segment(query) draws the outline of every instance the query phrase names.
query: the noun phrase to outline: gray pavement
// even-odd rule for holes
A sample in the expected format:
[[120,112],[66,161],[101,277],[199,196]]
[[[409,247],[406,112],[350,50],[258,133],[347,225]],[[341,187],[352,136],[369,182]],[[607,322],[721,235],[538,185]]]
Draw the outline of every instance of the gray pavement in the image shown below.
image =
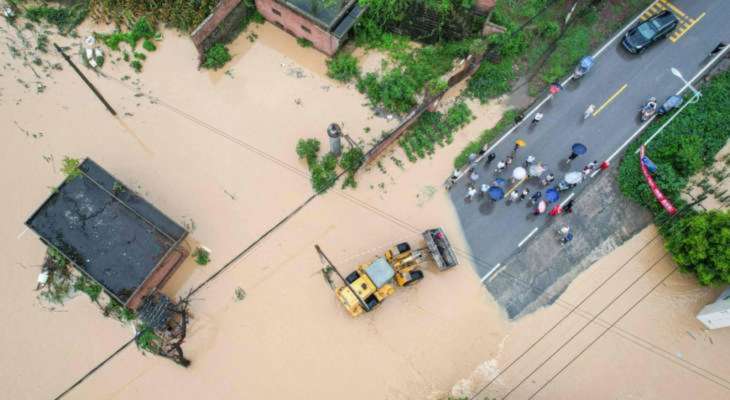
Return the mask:
[[[520,165],[529,153],[548,166],[559,179],[567,172],[582,169],[585,164],[594,160],[600,162],[612,156],[641,126],[638,116],[639,107],[651,96],[657,97],[660,103],[685,85],[669,71],[672,66],[678,68],[686,79],[690,79],[707,64],[709,51],[720,41],[730,41],[730,8],[724,0],[676,0],[671,3],[684,14],[684,23],[677,27],[678,31],[689,28],[673,41],[668,38],[639,55],[628,54],[621,46],[620,38],[608,45],[596,59],[596,64],[585,77],[568,83],[563,90],[537,110],[545,115],[539,124],[530,127],[529,117],[512,134],[493,150],[498,157],[486,168],[483,161],[476,167],[480,177],[478,184],[493,182],[496,176],[493,172],[497,162],[510,154],[517,138],[527,142],[526,146],[518,151],[514,163],[501,175],[508,179],[513,168]],[[464,200],[468,178],[462,178],[449,192],[471,250],[477,261],[476,266],[479,276],[490,280],[507,270],[518,276],[529,270],[529,266],[517,263],[502,267],[508,258],[515,256],[546,229],[551,219],[548,215],[533,216],[526,201],[508,205],[504,200],[495,203],[485,199]],[[571,145],[577,141],[588,146],[588,152],[568,165],[564,161],[569,154]],[[601,109],[597,116],[584,120],[583,113],[590,103]],[[579,191],[592,184],[607,185],[606,181],[597,177],[586,180],[575,189]],[[546,190],[534,179],[530,179],[519,188],[528,187],[533,192]],[[571,192],[561,192],[562,202]],[[612,160],[612,168],[616,168],[618,158]],[[504,296],[488,287],[496,297]],[[575,202],[579,204],[585,200],[578,196]],[[546,288],[551,285],[547,281],[540,284]],[[690,26],[687,21],[697,21]],[[525,239],[533,231],[533,237]],[[524,241],[522,248],[517,246]]]

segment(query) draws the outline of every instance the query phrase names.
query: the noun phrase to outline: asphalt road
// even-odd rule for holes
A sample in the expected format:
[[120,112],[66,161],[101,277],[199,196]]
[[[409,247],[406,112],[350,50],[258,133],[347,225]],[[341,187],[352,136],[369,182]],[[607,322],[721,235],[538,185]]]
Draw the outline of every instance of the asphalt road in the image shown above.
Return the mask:
[[[571,170],[581,170],[588,162],[596,160],[600,163],[615,154],[640,128],[639,109],[651,95],[657,97],[660,103],[683,87],[684,83],[670,72],[670,67],[676,67],[688,81],[707,64],[709,52],[721,41],[730,42],[730,10],[727,0],[673,0],[670,5],[664,1],[657,2],[657,6],[672,8],[680,18],[680,24],[672,35],[639,55],[628,54],[621,46],[621,37],[608,44],[596,58],[596,63],[585,77],[568,82],[562,91],[542,104],[537,111],[545,115],[537,125],[530,126],[530,116],[493,150],[498,157],[485,169],[483,160],[476,168],[480,176],[477,185],[493,182],[496,176],[493,171],[497,162],[509,155],[516,139],[523,139],[528,144],[518,151],[514,163],[500,176],[509,177],[513,168],[522,164],[527,155],[534,155],[538,161],[545,163],[558,179]],[[509,204],[504,201],[494,202],[476,197],[472,202],[465,201],[468,177],[462,177],[451,189],[450,194],[472,253],[476,259],[477,272],[482,278],[501,273],[503,261],[531,243],[527,236],[547,228],[549,215],[533,216],[527,201]],[[568,165],[564,161],[570,153],[570,145],[577,142],[585,144],[589,151]],[[546,190],[534,179],[530,179],[518,188],[528,187],[533,192]],[[599,111],[596,116],[583,120],[583,114],[589,104],[594,104]],[[560,203],[570,195],[570,191],[561,192]],[[612,169],[617,167],[620,153],[612,161]],[[591,184],[590,178],[574,190],[580,191],[582,186]]]

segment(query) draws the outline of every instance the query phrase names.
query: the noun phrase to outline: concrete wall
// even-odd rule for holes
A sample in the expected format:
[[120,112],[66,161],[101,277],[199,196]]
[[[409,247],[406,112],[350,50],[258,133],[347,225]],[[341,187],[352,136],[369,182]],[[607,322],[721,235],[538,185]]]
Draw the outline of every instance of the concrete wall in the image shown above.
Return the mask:
[[296,13],[292,10],[274,0],[256,0],[255,3],[258,10],[267,20],[285,30],[294,36],[306,39],[312,42],[314,47],[326,54],[330,56],[335,54],[339,46],[339,40],[328,32],[309,20]]

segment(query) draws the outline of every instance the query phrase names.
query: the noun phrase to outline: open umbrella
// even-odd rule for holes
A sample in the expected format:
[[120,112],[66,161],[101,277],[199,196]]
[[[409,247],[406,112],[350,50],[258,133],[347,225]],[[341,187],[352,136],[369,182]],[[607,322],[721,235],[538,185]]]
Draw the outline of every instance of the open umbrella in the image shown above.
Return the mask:
[[526,144],[525,140],[519,139],[515,141],[515,145],[519,147],[524,147]]
[[545,212],[547,207],[547,202],[544,200],[540,200],[538,204],[536,209],[540,214]]
[[555,188],[551,188],[546,191],[545,190],[544,199],[548,202],[554,202],[558,200],[560,196],[558,192]]
[[490,186],[488,190],[488,194],[491,199],[495,201],[502,199],[504,196],[504,191],[501,187],[495,186]]
[[581,182],[583,177],[582,173],[577,171],[574,171],[567,173],[564,178],[565,182],[571,185],[575,185]]
[[587,152],[587,148],[584,144],[580,143],[574,143],[571,148],[572,152],[577,155],[582,155],[586,153]]
[[521,167],[518,167],[513,170],[513,174],[512,175],[514,179],[519,180],[525,179],[527,176],[527,172],[525,168]]
[[541,164],[534,164],[529,167],[529,174],[530,176],[537,177],[541,175],[546,171],[545,167]]

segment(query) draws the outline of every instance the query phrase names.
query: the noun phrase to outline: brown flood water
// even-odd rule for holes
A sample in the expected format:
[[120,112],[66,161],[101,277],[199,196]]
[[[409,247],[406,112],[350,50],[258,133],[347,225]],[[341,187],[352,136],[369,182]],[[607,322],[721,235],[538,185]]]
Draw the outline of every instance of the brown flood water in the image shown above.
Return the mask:
[[[0,285],[0,312],[10,324],[0,335],[0,385],[8,399],[53,398],[133,335],[132,328],[104,318],[82,295],[52,310],[32,292],[44,248],[30,232],[22,233],[24,220],[62,179],[59,170],[63,156],[91,157],[176,220],[193,227],[192,238],[212,249],[212,263],[202,268],[188,260],[163,290],[170,295],[184,295],[311,195],[306,168],[293,151],[300,137],[319,137],[326,148],[325,129],[330,122],[339,122],[348,134],[367,143],[397,122],[373,117],[364,97],[351,88],[325,78],[325,57],[311,49],[302,49],[289,35],[267,24],[255,28],[260,38],[251,44],[243,34],[230,48],[235,57],[223,71],[196,71],[196,54],[189,40],[169,30],[138,76],[123,63],[106,65],[103,76],[88,75],[121,115],[112,119],[68,66],[41,79],[47,87],[43,93],[19,83],[37,81],[29,67],[2,48],[0,123],[6,135],[1,157],[9,167],[0,174],[0,182],[6,190],[0,231],[6,274]],[[197,295],[191,306],[194,316],[185,349],[194,363],[187,370],[129,347],[67,396],[71,399],[211,399],[268,398],[433,399],[472,393],[566,310],[554,306],[511,324],[481,285],[465,253],[468,249],[448,199],[439,185],[450,172],[452,159],[466,142],[497,121],[504,107],[497,102],[484,106],[469,103],[478,118],[457,135],[454,143],[413,167],[398,148],[383,158],[384,174],[375,165],[359,177],[357,191],[335,189],[314,201]],[[442,225],[461,252],[461,266],[443,274],[426,265],[426,280],[414,287],[399,290],[375,312],[353,320],[343,310],[319,272],[322,266],[312,246],[318,243],[344,273],[396,243],[407,240],[416,243],[421,230]],[[728,352],[715,351],[730,342],[727,332],[702,333],[691,314],[713,297],[711,291],[696,288],[688,278],[677,274],[649,300],[619,326],[706,369],[728,364]],[[619,398],[615,383],[633,379],[631,388],[672,397],[681,381],[704,399],[722,398],[718,386],[667,361],[638,358],[633,344],[610,342],[572,373],[606,374],[604,355],[620,365],[600,390],[609,398]],[[651,235],[651,228],[582,275],[564,296],[569,303],[590,290],[601,276]],[[543,398],[590,398],[590,386],[577,386],[558,380],[543,393]],[[495,391],[518,379],[505,374]],[[245,300],[237,302],[233,293],[240,287],[247,293]],[[3,21],[2,35],[19,40]],[[51,62],[63,62],[55,53],[41,56]],[[404,161],[402,171],[389,157]],[[727,367],[714,372],[728,378]],[[691,328],[696,340],[682,332]],[[81,31],[100,28],[85,24]]]

